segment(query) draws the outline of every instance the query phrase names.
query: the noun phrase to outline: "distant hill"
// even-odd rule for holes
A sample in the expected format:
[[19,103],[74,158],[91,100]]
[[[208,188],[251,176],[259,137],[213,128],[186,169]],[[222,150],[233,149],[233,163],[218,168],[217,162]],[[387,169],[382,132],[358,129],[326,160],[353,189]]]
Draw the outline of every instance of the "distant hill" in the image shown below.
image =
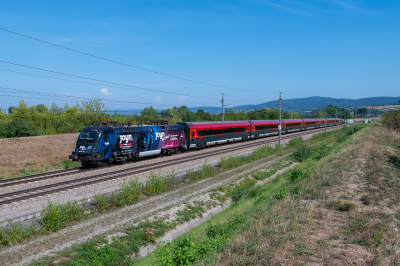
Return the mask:
[[[321,97],[317,96],[312,97],[291,99],[292,101],[292,109],[295,111],[302,111],[322,107],[320,108],[324,108],[325,104],[325,98],[327,101],[327,105],[332,104],[339,107],[355,107],[368,106],[397,105],[400,97],[373,97],[357,99],[341,99]],[[257,109],[266,108],[278,107],[279,101],[275,100],[255,105],[244,105],[232,107],[233,110],[238,111],[248,111]],[[203,106],[197,107],[188,108],[195,113],[198,109],[202,109],[205,111],[213,114],[221,112],[221,107],[212,107]],[[141,109],[131,109],[129,110],[115,110],[122,115],[127,114],[140,114]],[[282,104],[282,109],[286,110],[290,110],[290,99],[283,99]],[[162,109],[155,109],[161,113]],[[114,110],[109,113],[113,114]]]
[[[322,109],[325,105],[325,100],[327,100],[327,105],[332,104],[339,107],[352,107],[369,106],[373,105],[377,106],[384,105],[397,105],[400,97],[373,97],[357,99],[339,99],[322,97],[316,96],[311,97],[291,99],[292,101],[292,109],[297,111],[301,111],[308,110],[321,107]],[[246,111],[264,108],[278,107],[279,102],[280,101],[276,100],[263,103],[256,105],[243,105],[231,108],[236,111]],[[221,112],[221,107],[200,107],[198,108],[189,108],[190,110],[195,112],[199,109],[212,113],[217,113]],[[282,109],[286,110],[290,110],[290,99],[283,99],[282,104]]]

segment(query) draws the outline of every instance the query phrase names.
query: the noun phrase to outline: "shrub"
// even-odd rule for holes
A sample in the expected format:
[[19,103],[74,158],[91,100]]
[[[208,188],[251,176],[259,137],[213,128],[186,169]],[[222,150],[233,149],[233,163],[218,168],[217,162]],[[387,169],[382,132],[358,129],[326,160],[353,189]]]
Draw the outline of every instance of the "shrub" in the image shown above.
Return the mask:
[[337,208],[338,211],[349,211],[354,208],[356,207],[354,206],[356,206],[354,202],[343,202],[339,204]]
[[297,160],[297,161],[302,162],[306,160],[310,157],[311,157],[312,153],[310,148],[308,148],[304,143],[299,145],[298,145],[296,150],[297,151],[293,152],[292,157]]
[[111,201],[114,206],[121,207],[125,205],[126,204],[124,194],[121,190],[118,190],[111,193]]
[[238,201],[243,197],[247,196],[249,193],[254,187],[256,183],[256,181],[252,179],[248,178],[247,178],[242,181],[233,189],[231,193],[232,201],[236,202],[237,201]]
[[304,143],[303,138],[301,137],[293,137],[295,138],[291,138],[289,141],[289,145],[294,147],[298,147],[300,145]]
[[198,169],[199,178],[203,178],[208,177],[212,175],[214,171],[212,166],[207,163],[207,159],[204,164],[200,166],[199,171]]
[[60,228],[61,224],[61,217],[59,209],[57,205],[49,201],[48,201],[47,205],[43,207],[42,217],[41,222],[43,226],[46,230],[55,231],[56,231]]
[[119,185],[120,187],[120,193],[124,194],[123,195],[125,204],[132,204],[137,201],[140,197],[140,189],[141,183],[140,183],[138,178],[134,178],[126,182],[124,178],[124,182]]
[[81,209],[76,201],[69,201],[63,204],[56,205],[58,209],[59,213],[59,218],[61,222],[65,222],[73,220],[80,220],[81,216],[82,216]]
[[284,199],[288,194],[289,196],[290,192],[286,187],[283,187],[283,188],[276,192],[274,196],[275,198],[279,200],[280,199]]
[[106,194],[104,193],[98,193],[94,195],[93,200],[93,201],[97,208],[101,213],[110,206],[110,203],[108,198]]
[[383,119],[382,118],[383,123],[391,127],[398,129],[400,129],[400,111],[398,110],[395,111],[391,113],[384,114]]
[[18,120],[10,121],[2,124],[0,127],[0,137],[3,138],[21,137],[30,136],[36,136],[37,134],[32,124],[32,123],[27,120],[21,119]]
[[173,172],[171,175],[165,176],[166,177],[157,175],[153,172],[151,172],[144,186],[143,192],[147,195],[151,195],[160,194],[166,191],[175,181],[175,175]]
[[305,176],[305,172],[301,169],[298,167],[294,167],[296,168],[291,169],[288,173],[289,180],[292,182],[293,182],[297,181],[301,179]]
[[8,245],[14,242],[20,242],[25,239],[29,238],[36,232],[37,228],[36,224],[35,223],[31,223],[31,225],[27,227],[23,227],[19,222],[12,224],[8,221],[9,225],[8,228],[3,228],[1,224],[0,225],[0,246],[3,245]]

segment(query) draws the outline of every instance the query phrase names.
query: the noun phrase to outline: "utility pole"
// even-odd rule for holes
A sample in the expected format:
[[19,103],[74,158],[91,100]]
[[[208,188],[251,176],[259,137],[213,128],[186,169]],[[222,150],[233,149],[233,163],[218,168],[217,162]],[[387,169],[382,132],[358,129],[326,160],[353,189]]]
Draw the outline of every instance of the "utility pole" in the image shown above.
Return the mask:
[[292,100],[290,100],[290,119],[292,119]]
[[318,112],[319,114],[319,118],[321,118],[321,106],[320,104]]
[[357,106],[355,109],[355,124],[357,124]]
[[325,100],[325,131],[326,133],[327,121],[327,100]]
[[279,90],[280,95],[279,93],[279,124],[278,128],[279,136],[279,147],[281,144],[281,101],[282,101],[281,97],[281,93]]
[[344,127],[346,125],[345,112],[345,108],[343,108],[343,113]]
[[224,121],[224,93],[220,93],[222,94],[222,101],[221,99],[222,105],[222,121]]
[[335,108],[336,110],[336,119],[337,117],[337,107]]

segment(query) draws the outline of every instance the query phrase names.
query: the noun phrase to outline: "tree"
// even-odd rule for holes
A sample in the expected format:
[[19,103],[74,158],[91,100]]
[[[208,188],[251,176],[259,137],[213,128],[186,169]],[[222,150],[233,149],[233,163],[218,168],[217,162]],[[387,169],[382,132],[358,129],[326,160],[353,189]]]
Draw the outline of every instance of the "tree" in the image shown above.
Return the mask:
[[155,110],[152,106],[144,108],[141,112],[140,120],[140,122],[145,123],[151,122],[153,120],[160,120],[160,116],[157,110]]
[[212,121],[212,115],[208,112],[203,111],[205,110],[199,109],[198,109],[196,113],[197,117],[198,115],[198,120],[201,121]]
[[329,104],[327,107],[327,117],[330,118],[336,118],[336,113],[337,107],[335,105]]
[[168,112],[168,117],[169,115],[168,121],[171,123],[175,123],[182,122],[182,117],[180,113],[178,108],[177,107],[173,107],[173,108],[167,110]]

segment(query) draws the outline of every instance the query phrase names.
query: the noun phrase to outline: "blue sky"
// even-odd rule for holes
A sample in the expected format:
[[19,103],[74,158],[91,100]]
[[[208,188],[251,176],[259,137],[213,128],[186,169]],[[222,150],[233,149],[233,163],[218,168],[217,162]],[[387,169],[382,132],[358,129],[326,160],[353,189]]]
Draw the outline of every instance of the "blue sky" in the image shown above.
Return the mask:
[[[230,107],[246,104],[256,104],[277,99],[280,90],[284,99],[317,96],[353,99],[376,96],[399,96],[400,74],[400,15],[400,1],[328,0],[171,1],[0,1],[0,28],[12,31],[88,53],[158,72],[220,86],[224,88],[185,81],[131,67],[123,66],[45,44],[9,33],[0,30],[0,60],[133,87],[124,87],[41,71],[0,62],[0,107],[16,106],[20,99],[27,101],[29,105],[43,103],[49,105],[55,101],[58,105],[80,103],[85,98],[103,98],[110,109],[139,109],[150,105],[162,109],[185,104],[190,107],[205,106],[220,106],[221,93],[225,93],[226,104]],[[19,93],[15,90],[65,95],[70,97],[37,95],[30,93]],[[17,72],[46,76],[54,79],[22,74]],[[137,90],[134,86],[152,90]]]

